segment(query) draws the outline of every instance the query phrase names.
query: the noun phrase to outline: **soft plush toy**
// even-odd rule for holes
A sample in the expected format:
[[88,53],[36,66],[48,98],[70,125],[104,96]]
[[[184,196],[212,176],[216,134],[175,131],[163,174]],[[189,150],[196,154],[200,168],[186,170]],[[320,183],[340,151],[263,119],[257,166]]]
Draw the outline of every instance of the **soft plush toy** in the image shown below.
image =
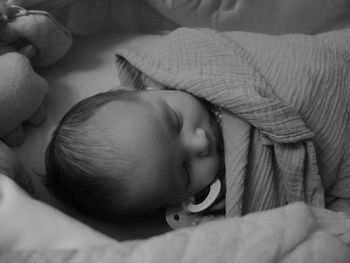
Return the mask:
[[72,38],[68,30],[63,27],[47,12],[41,11],[26,10],[18,6],[12,5],[10,1],[0,0],[0,139],[12,146],[18,145],[22,142],[24,138],[22,126],[24,122],[30,122],[36,125],[41,124],[45,118],[45,111],[42,105],[48,86],[47,81],[35,72],[33,68],[40,67],[44,67],[53,64],[67,52],[72,42]]

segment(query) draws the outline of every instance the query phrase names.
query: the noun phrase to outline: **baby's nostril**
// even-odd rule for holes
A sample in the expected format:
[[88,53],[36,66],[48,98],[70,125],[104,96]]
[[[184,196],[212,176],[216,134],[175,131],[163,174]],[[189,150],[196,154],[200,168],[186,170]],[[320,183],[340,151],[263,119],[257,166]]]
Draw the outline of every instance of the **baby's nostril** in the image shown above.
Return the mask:
[[199,156],[202,157],[204,157],[208,155],[209,153],[209,148],[207,147],[204,151],[200,152]]

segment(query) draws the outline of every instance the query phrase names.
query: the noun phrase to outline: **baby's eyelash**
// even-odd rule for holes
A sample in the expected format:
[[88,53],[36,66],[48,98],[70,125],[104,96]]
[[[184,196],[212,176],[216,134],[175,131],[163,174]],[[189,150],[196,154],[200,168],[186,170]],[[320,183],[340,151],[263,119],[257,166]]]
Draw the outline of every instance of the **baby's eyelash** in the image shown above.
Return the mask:
[[172,113],[174,117],[177,131],[180,132],[182,127],[182,125],[179,117],[175,110],[171,108]]
[[179,133],[182,127],[178,114],[174,111],[176,120],[177,128],[177,129]]

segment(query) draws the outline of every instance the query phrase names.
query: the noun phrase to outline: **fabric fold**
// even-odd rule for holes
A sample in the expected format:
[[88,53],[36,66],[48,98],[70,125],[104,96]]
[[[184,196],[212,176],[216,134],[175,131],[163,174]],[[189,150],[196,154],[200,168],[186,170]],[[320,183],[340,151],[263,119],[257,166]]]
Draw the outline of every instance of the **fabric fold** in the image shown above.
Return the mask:
[[[136,79],[143,74],[165,86],[188,92],[222,108],[224,112],[223,125],[227,189],[226,196],[226,213],[230,216],[268,209],[303,200],[315,206],[324,206],[324,189],[328,190],[337,179],[337,166],[349,161],[342,158],[345,150],[344,143],[346,133],[349,90],[349,68],[342,54],[344,46],[331,41],[330,37],[298,35],[273,36],[243,32],[227,32],[221,33],[213,30],[181,28],[147,46],[118,50],[115,58],[122,80]],[[132,77],[128,71],[128,66],[136,69]],[[317,162],[315,148],[318,153]]]

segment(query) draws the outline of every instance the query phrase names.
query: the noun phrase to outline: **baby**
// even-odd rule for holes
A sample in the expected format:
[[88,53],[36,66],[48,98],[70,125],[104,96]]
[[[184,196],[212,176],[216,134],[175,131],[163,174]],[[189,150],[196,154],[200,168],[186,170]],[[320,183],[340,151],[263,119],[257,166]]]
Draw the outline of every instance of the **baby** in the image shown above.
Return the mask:
[[78,103],[65,115],[54,132],[46,153],[47,183],[52,192],[62,199],[93,215],[117,218],[151,213],[161,208],[177,204],[205,190],[219,175],[219,167],[223,165],[220,147],[221,137],[218,118],[213,115],[210,105],[184,91],[151,89],[141,90],[113,90],[95,95]]
[[350,211],[350,176],[349,103],[350,99],[349,78],[350,30],[336,31],[313,36],[303,35],[273,36],[241,32],[219,32],[207,29],[180,28],[148,45],[117,50],[116,63],[121,84],[135,91],[113,91],[97,95],[78,104],[65,116],[54,134],[47,152],[47,162],[48,183],[57,195],[82,209],[101,215],[118,217],[143,214],[179,203],[194,195],[200,201],[216,178],[224,179],[224,212],[227,217],[238,216],[257,211],[270,209],[299,201],[305,202],[311,206]]

